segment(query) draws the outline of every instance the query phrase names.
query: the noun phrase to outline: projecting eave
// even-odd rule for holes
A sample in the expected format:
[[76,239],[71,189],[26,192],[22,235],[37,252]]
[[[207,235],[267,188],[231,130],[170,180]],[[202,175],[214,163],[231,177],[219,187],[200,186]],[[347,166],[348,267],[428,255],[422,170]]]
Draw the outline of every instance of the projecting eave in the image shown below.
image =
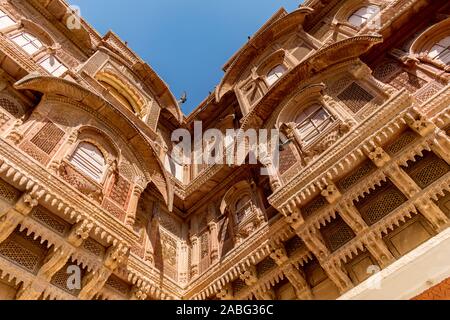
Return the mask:
[[143,169],[146,173],[146,178],[148,183],[153,182],[158,190],[162,195],[170,211],[173,206],[173,188],[172,183],[163,165],[158,156],[155,146],[147,133],[150,133],[149,128],[145,129],[145,125],[140,126],[131,113],[126,108],[120,109],[99,96],[74,82],[56,77],[35,75],[31,74],[17,82],[14,86],[19,90],[29,90],[39,92],[45,95],[54,96],[61,96],[65,97],[89,110],[93,111],[103,118],[109,120],[127,141],[131,147],[142,160]]
[[250,128],[255,128],[257,124],[262,125],[270,116],[274,109],[273,105],[278,105],[287,96],[292,92],[292,88],[299,88],[305,82],[322,71],[341,63],[358,58],[369,50],[375,45],[381,43],[384,39],[380,36],[357,36],[340,41],[318,51],[307,59],[292,69],[287,73],[277,82],[269,90],[250,112],[243,118],[241,129],[246,130]]
[[272,44],[277,39],[285,35],[293,32],[302,26],[307,16],[313,12],[313,9],[306,7],[301,7],[281,18],[280,18],[264,28],[261,32],[257,33],[254,37],[250,39],[240,51],[226,70],[225,76],[223,78],[216,91],[216,101],[219,102],[226,93],[233,89],[241,74],[254,59]]

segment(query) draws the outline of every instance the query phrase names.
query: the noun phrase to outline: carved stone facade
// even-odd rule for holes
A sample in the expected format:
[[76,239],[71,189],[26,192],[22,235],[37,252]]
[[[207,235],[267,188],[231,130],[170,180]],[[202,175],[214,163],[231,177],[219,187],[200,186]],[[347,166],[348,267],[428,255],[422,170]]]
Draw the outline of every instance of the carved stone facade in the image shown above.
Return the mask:
[[[281,8],[223,67],[225,75],[213,93],[187,117],[182,114],[178,102],[162,79],[113,32],[102,36],[81,18],[78,29],[68,27],[74,16],[64,0],[5,0],[0,3],[0,299],[95,299],[116,300],[195,299],[300,300],[345,298],[366,292],[381,273],[386,280],[402,266],[421,262],[412,258],[443,247],[450,235],[450,84],[450,5],[448,1],[404,0],[337,1],[331,0],[307,0],[290,14]],[[180,127],[194,133],[194,121],[203,121],[203,129],[278,129],[284,136],[278,169],[267,157],[257,165],[190,165],[172,158],[171,132]],[[408,299],[448,299],[448,279],[450,272],[447,264],[438,281],[402,283]],[[74,275],[79,277],[79,286],[68,286]],[[261,168],[267,169],[269,175],[260,175]]]

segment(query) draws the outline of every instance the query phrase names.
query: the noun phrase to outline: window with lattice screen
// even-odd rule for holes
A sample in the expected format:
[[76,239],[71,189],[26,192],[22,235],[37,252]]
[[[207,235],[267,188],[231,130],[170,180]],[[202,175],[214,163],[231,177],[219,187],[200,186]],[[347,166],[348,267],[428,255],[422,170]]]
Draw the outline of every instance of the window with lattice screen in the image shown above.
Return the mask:
[[320,229],[320,231],[325,241],[327,246],[332,253],[344,245],[355,237],[355,233],[353,231],[345,222],[339,215],[335,220],[328,224],[324,227]]
[[30,140],[34,145],[47,154],[50,155],[55,148],[64,136],[64,131],[59,128],[51,122],[47,122],[35,136]]
[[371,101],[375,98],[368,92],[356,83],[353,82],[350,86],[346,88],[343,92],[338,95],[338,99],[342,101],[352,112],[356,113],[358,112]]
[[102,153],[99,148],[92,144],[87,142],[81,142],[73,154],[70,160],[71,163],[85,174],[93,179],[98,182],[101,182],[105,172],[106,168],[106,162],[104,157]]
[[13,116],[17,117],[16,118],[21,116],[21,108],[18,104],[7,97],[0,97],[0,108],[6,111]]

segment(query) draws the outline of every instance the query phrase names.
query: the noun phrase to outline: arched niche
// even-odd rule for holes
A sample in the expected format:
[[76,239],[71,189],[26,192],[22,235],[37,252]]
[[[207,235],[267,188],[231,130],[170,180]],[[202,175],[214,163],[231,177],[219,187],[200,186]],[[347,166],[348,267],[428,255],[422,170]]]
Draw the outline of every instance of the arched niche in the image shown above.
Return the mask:
[[131,111],[138,116],[141,117],[146,110],[144,110],[145,106],[145,100],[133,87],[122,80],[119,75],[108,69],[100,72],[96,74],[95,78],[103,85],[107,88],[114,97]]

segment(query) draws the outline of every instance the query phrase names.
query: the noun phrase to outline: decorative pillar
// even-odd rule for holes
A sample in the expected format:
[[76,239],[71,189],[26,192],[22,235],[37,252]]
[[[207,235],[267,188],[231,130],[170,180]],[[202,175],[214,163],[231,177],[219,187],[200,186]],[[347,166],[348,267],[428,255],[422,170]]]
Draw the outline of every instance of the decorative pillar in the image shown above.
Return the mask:
[[189,247],[187,242],[188,240],[189,235],[188,234],[189,232],[187,224],[183,224],[182,227],[182,232],[180,244],[180,255],[179,262],[178,266],[179,278],[180,283],[185,285],[188,284],[189,280],[189,271],[191,267],[190,265],[189,267]]
[[191,249],[191,276],[192,278],[196,278],[199,274],[200,254],[199,255],[200,248],[199,243],[199,239],[198,235],[194,234],[191,234],[190,239],[191,245]]
[[208,207],[208,216],[207,216],[209,221],[208,225],[210,233],[210,252],[211,264],[216,264],[219,260],[219,239],[217,217],[217,213],[216,208],[214,203],[210,203]]
[[126,224],[129,226],[133,226],[135,223],[137,210],[140,198],[144,190],[140,185],[136,184],[133,188],[133,191],[131,195],[128,207],[126,219]]
[[217,222],[215,221],[210,221],[208,224],[209,229],[210,233],[211,249],[210,255],[211,259],[211,264],[216,264],[219,260],[219,252],[218,233],[218,229]]

